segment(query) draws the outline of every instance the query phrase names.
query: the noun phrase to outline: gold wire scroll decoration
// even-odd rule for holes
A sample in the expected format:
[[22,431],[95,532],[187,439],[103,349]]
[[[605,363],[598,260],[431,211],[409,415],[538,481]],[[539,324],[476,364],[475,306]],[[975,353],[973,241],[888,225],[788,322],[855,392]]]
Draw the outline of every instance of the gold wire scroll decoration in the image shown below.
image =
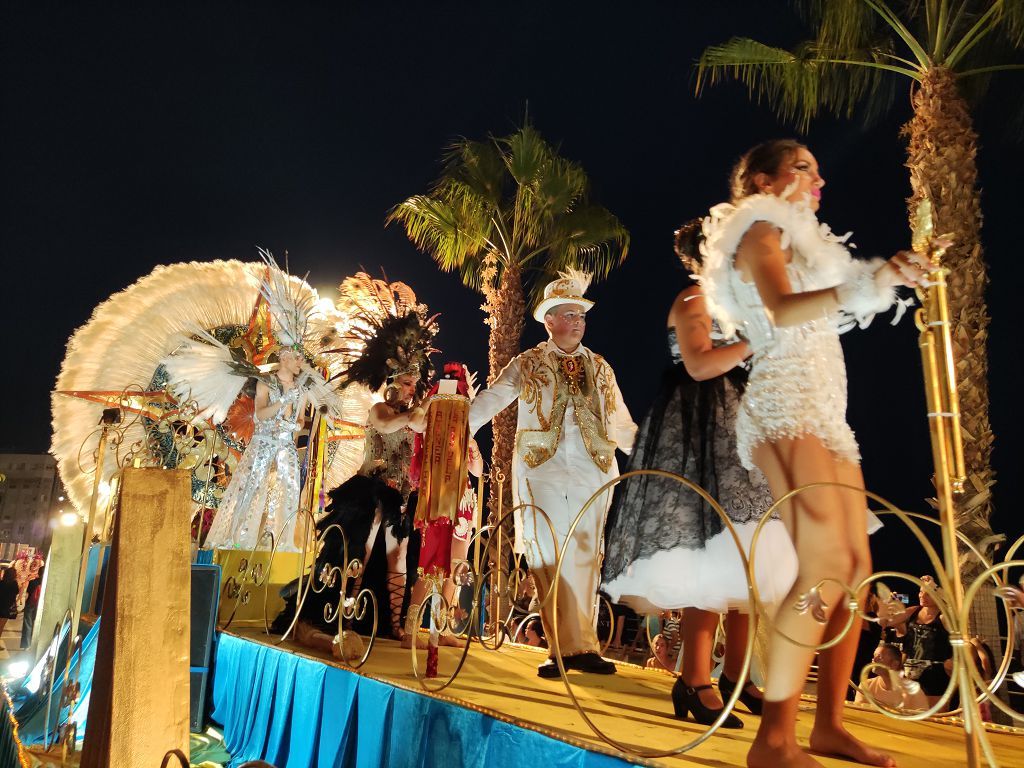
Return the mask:
[[[552,521],[542,508],[529,502],[524,502],[498,515],[495,522],[482,527],[471,540],[470,547],[481,545],[483,535],[497,540],[493,546],[488,542],[487,550],[494,556],[488,563],[479,581],[478,591],[482,592],[484,585],[491,585],[487,603],[494,608],[488,615],[493,629],[489,638],[481,633],[478,640],[485,649],[493,651],[500,649],[506,639],[513,635],[510,626],[516,609],[515,601],[519,596],[521,588],[529,578],[528,567],[524,565],[524,558],[514,552],[508,558],[503,554],[506,546],[512,550],[514,541],[503,533],[507,520],[514,520],[516,514],[528,511],[540,515],[551,538],[552,550],[558,551],[558,542]],[[546,606],[551,599],[549,593],[539,597],[539,606]],[[506,613],[499,610],[503,601],[507,601],[509,607]],[[486,606],[481,602],[481,613],[486,612]],[[510,567],[508,563],[515,563],[515,567]]]
[[[559,551],[553,579],[553,592],[551,640],[554,657],[571,702],[582,719],[602,741],[625,753],[646,758],[668,757],[688,751],[708,740],[721,726],[732,710],[746,684],[754,648],[758,617],[756,591],[753,584],[752,571],[737,531],[722,507],[705,489],[682,476],[667,471],[647,469],[627,472],[607,482],[590,497],[573,521]],[[597,507],[597,501],[622,481],[639,476],[657,477],[679,483],[699,495],[719,516],[725,529],[729,532],[735,544],[747,575],[749,613],[752,617],[745,647],[744,659],[735,690],[727,700],[718,718],[699,736],[675,748],[648,750],[619,742],[600,729],[578,699],[568,678],[561,653],[558,634],[558,598],[562,564],[570,542],[581,521],[591,509]]]
[[[80,695],[79,669],[76,669],[74,681],[69,678],[75,651],[81,649],[81,636],[72,637],[73,616],[71,611],[67,609],[61,621],[55,624],[51,641],[47,647],[43,676],[47,689],[44,722],[44,751],[48,752],[54,746],[61,744],[63,760],[69,749],[74,752],[77,736],[77,725],[70,717]],[[61,695],[56,709],[55,739],[51,742],[50,715],[53,710],[53,699],[54,687],[57,681],[57,661],[60,655],[61,639],[67,628],[67,651],[63,673]],[[67,708],[67,719],[63,725],[60,724],[61,714]]]
[[[329,525],[313,539],[308,534],[315,529],[315,517],[309,509],[298,511],[291,516],[283,528],[289,529],[288,521],[300,514],[306,527],[300,557],[299,590],[295,605],[295,611],[287,628],[273,643],[279,645],[291,636],[300,618],[303,606],[310,593],[320,594],[328,588],[339,587],[339,599],[337,604],[325,603],[324,618],[327,623],[338,622],[337,638],[342,652],[341,661],[355,670],[366,664],[376,640],[378,607],[376,597],[369,588],[363,588],[354,596],[348,596],[349,583],[362,575],[364,565],[358,557],[349,557],[349,544],[344,530],[337,524]],[[272,531],[264,531],[254,548],[239,563],[237,573],[227,578],[223,590],[224,596],[236,602],[222,629],[226,629],[232,621],[239,602],[246,605],[252,598],[252,589],[261,589],[263,593],[263,618],[266,635],[272,635],[268,600],[269,578],[281,541],[275,541]],[[343,641],[345,634],[345,622],[363,621],[372,612],[371,633],[360,658],[350,657]],[[318,565],[316,556],[307,571],[306,564],[310,554],[316,555],[321,552],[327,537],[331,532],[341,536],[343,557],[341,564],[324,561]],[[269,555],[265,564],[257,559],[257,554],[268,551],[262,544],[269,540]]]
[[[412,635],[411,658],[413,674],[422,688],[431,692],[439,692],[452,684],[463,668],[472,643],[472,629],[477,613],[480,592],[475,585],[476,578],[472,566],[467,563],[468,568],[463,570],[459,578],[463,583],[455,582],[457,588],[461,586],[474,586],[472,606],[470,610],[468,623],[459,654],[459,659],[453,671],[445,679],[435,680],[421,673],[417,643],[426,611],[430,610],[433,625],[431,636],[435,632],[442,634],[449,629],[453,629],[453,635],[458,636],[454,631],[456,609],[460,607],[458,603],[450,604],[443,594],[441,587],[445,579],[431,576],[420,577],[430,579],[432,583],[431,589],[417,610],[416,617],[415,630]],[[440,657],[439,647],[437,651]]]

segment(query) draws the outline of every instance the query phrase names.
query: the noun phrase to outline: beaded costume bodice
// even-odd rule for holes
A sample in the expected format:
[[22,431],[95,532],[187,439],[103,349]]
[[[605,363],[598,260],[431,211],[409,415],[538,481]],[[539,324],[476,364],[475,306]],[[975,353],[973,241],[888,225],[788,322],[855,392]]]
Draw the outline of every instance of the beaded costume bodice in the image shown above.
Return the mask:
[[374,475],[383,478],[387,484],[400,491],[404,496],[408,496],[412,489],[409,472],[413,454],[415,434],[410,428],[404,427],[390,433],[384,433],[367,424],[365,431],[364,454],[363,464],[358,473],[369,476]]

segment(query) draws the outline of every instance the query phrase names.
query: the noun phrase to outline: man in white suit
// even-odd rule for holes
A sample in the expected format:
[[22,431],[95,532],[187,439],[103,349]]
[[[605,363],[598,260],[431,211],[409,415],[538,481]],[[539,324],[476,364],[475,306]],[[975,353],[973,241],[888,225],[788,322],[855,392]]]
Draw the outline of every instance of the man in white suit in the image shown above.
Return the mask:
[[[519,406],[512,476],[514,505],[525,505],[517,519],[517,541],[526,554],[540,597],[550,594],[558,554],[578,513],[595,492],[618,474],[614,451],[630,452],[637,428],[629,414],[608,362],[582,345],[587,311],[595,304],[584,297],[590,275],[571,271],[546,286],[543,299],[534,311],[534,318],[545,325],[550,339],[512,359],[489,388],[476,397],[469,412],[471,434],[518,398]],[[611,491],[596,499],[570,539],[561,571],[557,622],[559,643],[565,668],[603,674],[613,674],[615,666],[600,657],[594,614],[603,550],[603,532]],[[554,634],[553,600],[548,599],[541,608],[542,620],[549,640]],[[558,677],[559,669],[551,657],[537,669],[540,677]],[[537,506],[550,518],[557,540],[553,543],[549,529]]]

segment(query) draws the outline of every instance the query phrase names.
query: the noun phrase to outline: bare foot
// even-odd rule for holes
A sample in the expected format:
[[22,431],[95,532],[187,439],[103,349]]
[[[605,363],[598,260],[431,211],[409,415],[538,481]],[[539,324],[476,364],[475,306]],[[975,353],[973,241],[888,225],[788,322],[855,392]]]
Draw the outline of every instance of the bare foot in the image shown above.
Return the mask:
[[415,640],[417,650],[424,650],[428,647],[428,642],[426,638],[421,636],[420,633],[416,633],[416,635],[406,634],[401,638],[400,644],[402,649],[412,649],[414,640]]
[[438,646],[459,647],[464,646],[464,642],[459,639],[456,635],[442,633],[439,635]]
[[809,755],[794,742],[781,746],[772,746],[756,737],[747,756],[747,768],[823,768],[822,764],[817,761]]
[[835,728],[815,727],[812,731],[809,741],[811,750],[817,753],[840,756],[866,765],[884,768],[895,768],[897,764],[894,758],[887,754],[874,749],[858,739],[841,727]]

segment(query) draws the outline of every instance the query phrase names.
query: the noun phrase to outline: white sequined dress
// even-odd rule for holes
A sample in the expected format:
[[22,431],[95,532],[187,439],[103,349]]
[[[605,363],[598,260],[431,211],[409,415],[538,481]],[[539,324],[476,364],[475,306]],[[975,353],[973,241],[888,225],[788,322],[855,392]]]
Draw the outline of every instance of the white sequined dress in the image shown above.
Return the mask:
[[753,223],[764,220],[781,230],[782,246],[793,256],[786,268],[793,292],[798,293],[833,287],[858,281],[874,285],[870,277],[881,263],[853,259],[844,245],[849,235],[837,238],[807,205],[787,202],[775,196],[763,194],[746,198],[737,205],[723,204],[715,207],[704,224],[704,261],[701,278],[708,309],[727,335],[738,334],[748,341],[753,352],[752,367],[736,421],[737,449],[742,465],[753,470],[752,450],[760,443],[809,435],[817,436],[839,459],[860,463],[859,449],[853,433],[846,421],[847,383],[845,364],[839,334],[855,324],[866,325],[875,312],[883,311],[895,301],[894,290],[879,290],[870,311],[844,312],[789,327],[777,327],[771,322],[756,286],[744,280],[732,262],[740,240]]
[[204,544],[205,549],[222,548],[252,549],[259,544],[260,548],[271,549],[270,537],[262,537],[264,531],[272,532],[279,551],[299,551],[293,540],[301,486],[296,434],[300,427],[293,415],[301,394],[297,386],[283,392],[276,379],[270,389],[269,402],[272,406],[283,401],[285,405],[266,421],[254,416],[256,427],[252,438],[230,480]]

